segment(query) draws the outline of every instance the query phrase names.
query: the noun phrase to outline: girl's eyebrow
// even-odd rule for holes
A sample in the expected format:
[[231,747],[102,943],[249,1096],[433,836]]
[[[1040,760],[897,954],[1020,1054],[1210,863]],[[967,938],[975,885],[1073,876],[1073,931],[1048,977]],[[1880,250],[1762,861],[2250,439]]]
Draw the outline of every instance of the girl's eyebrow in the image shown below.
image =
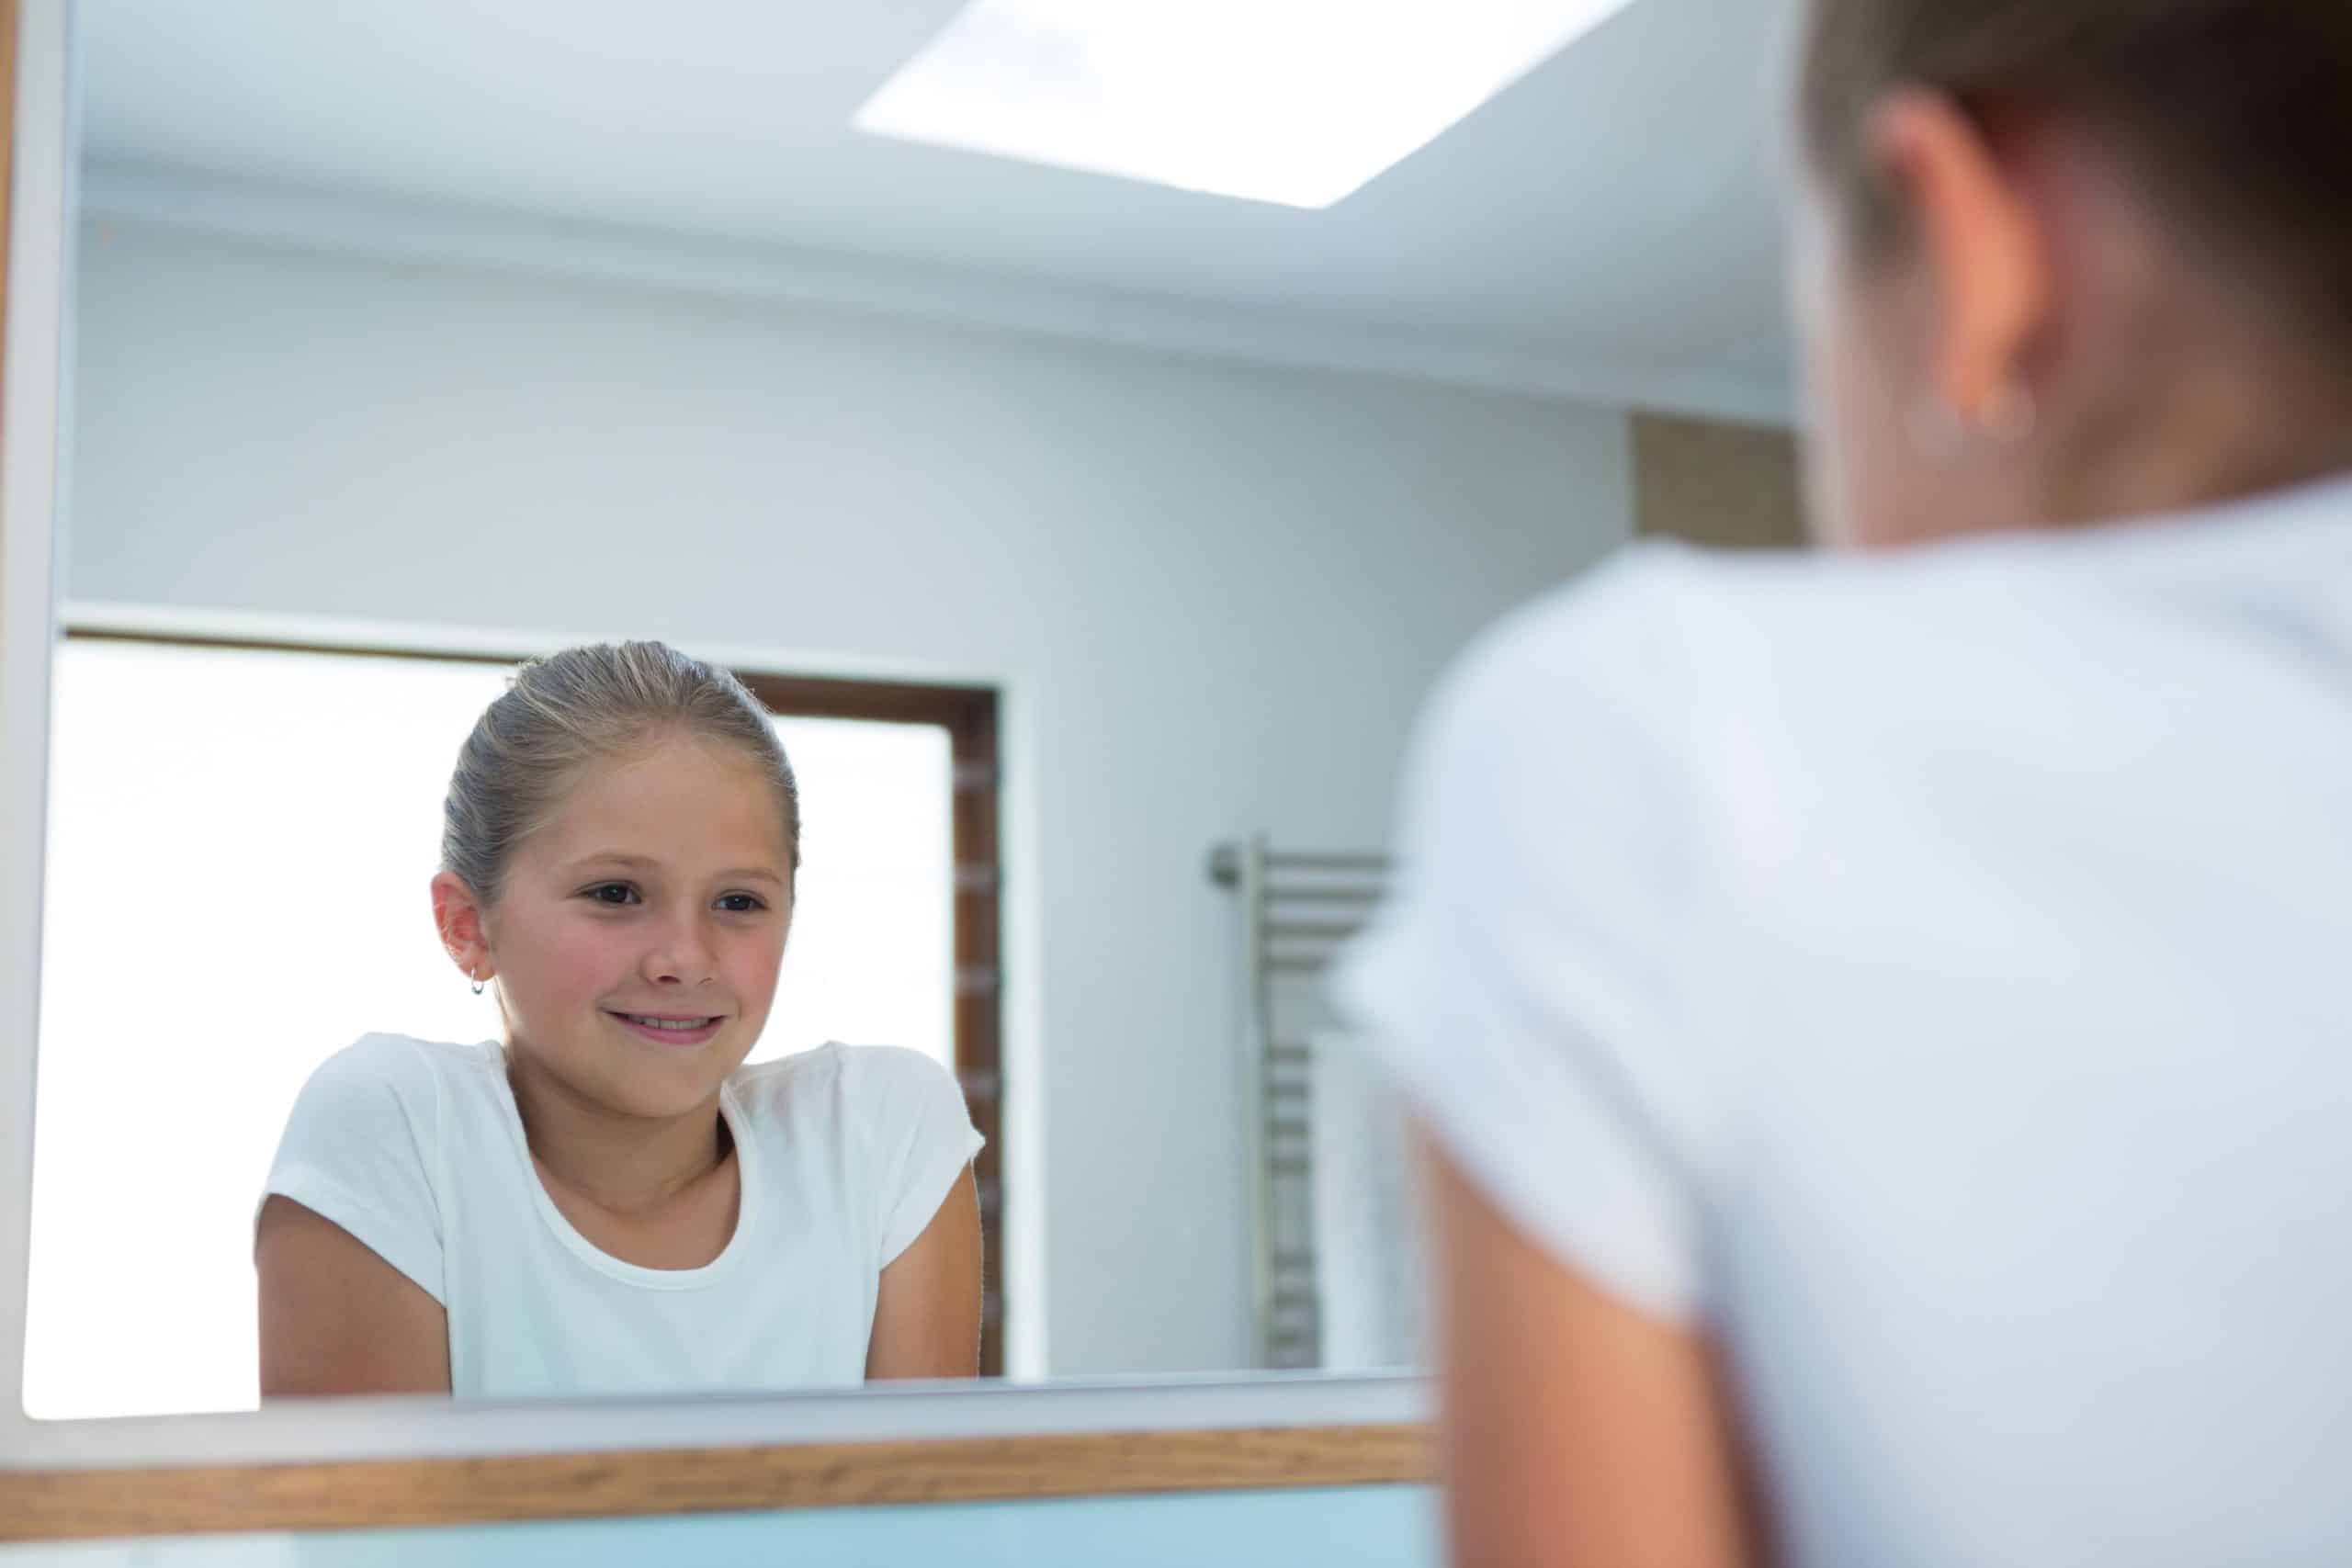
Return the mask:
[[[660,870],[662,863],[650,857],[618,852],[604,852],[580,857],[571,863],[569,868],[574,874],[593,865],[613,865],[635,869]],[[786,880],[773,869],[756,865],[727,869],[716,874],[720,880],[763,880],[781,886]]]

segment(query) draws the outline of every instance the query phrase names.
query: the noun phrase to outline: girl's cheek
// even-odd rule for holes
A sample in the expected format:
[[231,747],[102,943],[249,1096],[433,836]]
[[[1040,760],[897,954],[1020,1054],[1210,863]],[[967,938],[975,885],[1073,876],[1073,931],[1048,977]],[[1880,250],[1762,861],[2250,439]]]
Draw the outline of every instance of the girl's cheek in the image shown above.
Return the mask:
[[785,938],[779,931],[751,933],[736,949],[729,977],[738,996],[747,1000],[755,998],[772,998],[779,979],[779,968],[785,949]]
[[609,990],[627,965],[627,937],[615,923],[582,918],[563,923],[546,957],[549,973],[567,996],[596,996]]

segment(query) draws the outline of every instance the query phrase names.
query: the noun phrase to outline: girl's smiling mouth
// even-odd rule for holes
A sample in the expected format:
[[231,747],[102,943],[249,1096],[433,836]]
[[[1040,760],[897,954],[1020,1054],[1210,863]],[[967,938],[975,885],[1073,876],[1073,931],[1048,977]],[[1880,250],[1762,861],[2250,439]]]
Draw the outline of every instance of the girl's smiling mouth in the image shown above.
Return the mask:
[[724,1021],[723,1016],[625,1012],[607,1009],[607,1014],[641,1037],[662,1046],[683,1047],[701,1044],[715,1037]]

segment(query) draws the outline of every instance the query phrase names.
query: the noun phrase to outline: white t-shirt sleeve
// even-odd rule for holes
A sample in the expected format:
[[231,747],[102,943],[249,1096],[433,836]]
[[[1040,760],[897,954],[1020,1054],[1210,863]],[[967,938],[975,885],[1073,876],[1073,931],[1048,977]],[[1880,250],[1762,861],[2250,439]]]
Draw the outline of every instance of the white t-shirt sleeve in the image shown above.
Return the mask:
[[1703,1312],[1700,1177],[1707,1164],[1717,1084],[1690,1021],[1686,976],[1699,963],[1705,874],[1690,805],[1698,718],[1679,585],[1694,568],[1679,550],[1639,549],[1489,632],[1440,686],[1416,736],[1400,799],[1397,890],[1334,979],[1336,1001],[1449,1156],[1530,1237],[1623,1300],[1672,1322]]
[[887,1267],[920,1237],[985,1142],[971,1122],[959,1084],[947,1069],[917,1051],[896,1047],[861,1047],[849,1053],[865,1084],[858,1098],[865,1109],[873,1192],[879,1206],[880,1264]]
[[439,1136],[438,1095],[431,1065],[417,1043],[390,1036],[369,1036],[334,1055],[314,1071],[297,1099],[267,1179],[266,1194],[284,1195],[340,1226],[437,1300],[445,1302],[441,1215],[429,1174]]

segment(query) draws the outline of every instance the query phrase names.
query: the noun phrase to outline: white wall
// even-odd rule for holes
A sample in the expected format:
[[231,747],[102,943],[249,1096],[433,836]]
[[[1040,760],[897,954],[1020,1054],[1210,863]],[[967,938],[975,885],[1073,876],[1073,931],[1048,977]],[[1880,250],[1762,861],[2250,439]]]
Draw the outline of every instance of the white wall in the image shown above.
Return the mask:
[[[1227,1369],[1249,1359],[1232,909],[1202,871],[1211,842],[1259,829],[1302,846],[1369,847],[1384,838],[1392,776],[1414,707],[1445,660],[1481,624],[1626,537],[1633,516],[1625,421],[1575,405],[1365,378],[1271,370],[1031,339],[264,246],[107,222],[84,236],[69,596],[96,601],[761,647],[1007,682],[1011,721],[1009,1203],[1045,1270],[1046,1366],[1054,1373]],[[1016,1270],[1011,1311],[1042,1324]]]

